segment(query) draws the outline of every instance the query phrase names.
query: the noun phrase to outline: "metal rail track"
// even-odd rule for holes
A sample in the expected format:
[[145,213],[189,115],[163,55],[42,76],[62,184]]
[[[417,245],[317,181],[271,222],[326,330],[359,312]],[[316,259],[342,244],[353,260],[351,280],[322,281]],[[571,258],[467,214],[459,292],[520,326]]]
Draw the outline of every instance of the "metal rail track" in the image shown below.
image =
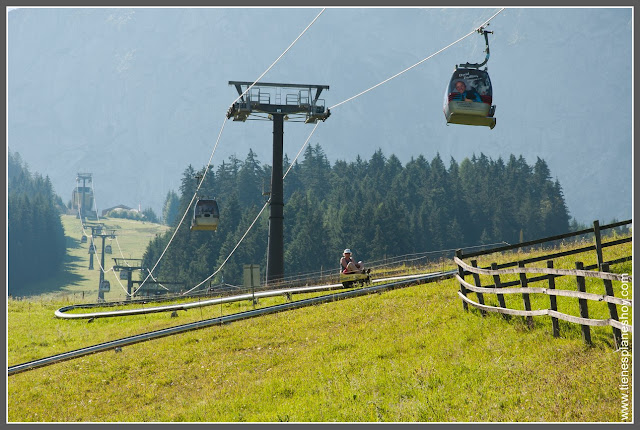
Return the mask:
[[[67,313],[72,310],[132,304],[136,304],[136,302],[125,302],[95,303],[65,306],[55,311],[55,316],[59,318],[68,319],[87,319],[126,316],[183,310],[195,308],[255,299],[285,295],[297,294],[321,291],[328,291],[345,288],[341,283],[335,284],[291,288],[247,293],[232,296],[215,298],[201,301],[178,304],[141,308],[112,311],[77,313]],[[401,280],[417,279],[426,275],[420,274],[418,275],[412,275],[374,280],[374,282],[387,282]]]
[[457,271],[453,270],[446,272],[437,272],[399,281],[341,292],[267,307],[181,325],[118,339],[20,364],[8,367],[8,376],[34,369],[96,353],[142,342],[185,332],[228,323],[241,320],[299,308],[387,291],[405,287],[418,283],[432,282],[441,279],[452,278]]

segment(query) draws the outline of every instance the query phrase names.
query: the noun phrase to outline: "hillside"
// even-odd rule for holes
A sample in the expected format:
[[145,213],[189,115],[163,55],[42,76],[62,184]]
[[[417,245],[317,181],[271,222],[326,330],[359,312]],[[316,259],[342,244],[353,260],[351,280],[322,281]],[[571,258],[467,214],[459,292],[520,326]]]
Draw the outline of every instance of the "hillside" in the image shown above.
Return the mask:
[[[57,193],[68,202],[78,172],[93,172],[99,210],[120,204],[160,211],[168,190],[178,191],[181,172],[190,164],[198,168],[206,164],[215,147],[214,166],[254,149],[261,163],[272,164],[272,124],[266,121],[228,122],[216,146],[227,110],[238,94],[228,81],[254,81],[271,65],[319,13],[319,8],[18,8],[7,14],[7,145],[27,158],[35,170],[49,176]],[[367,159],[379,148],[396,155],[404,165],[421,154],[431,160],[438,152],[445,161],[483,154],[494,159],[511,153],[522,154],[529,163],[544,158],[564,188],[569,213],[580,222],[629,218],[631,214],[632,154],[632,92],[620,90],[631,87],[633,12],[632,8],[507,8],[491,22],[491,58],[487,65],[494,88],[497,128],[446,126],[441,100],[455,64],[483,59],[484,41],[476,34],[359,98],[331,110],[331,117],[319,126],[310,143],[321,143],[332,161]],[[497,12],[498,8],[328,8],[264,78],[263,82],[330,85],[330,90],[321,94],[328,106],[336,105],[408,68],[457,40]],[[311,125],[286,123],[284,151],[292,160],[310,134]]]
[[[537,318],[535,327],[529,330],[521,318],[508,321],[494,314],[483,318],[478,312],[463,312],[454,279],[246,320],[125,347],[121,352],[105,352],[11,376],[8,380],[8,421],[48,421],[137,422],[146,421],[239,422],[347,422],[562,421],[620,421],[620,353],[613,350],[610,328],[592,327],[593,348],[583,345],[579,326],[562,323],[562,338],[552,338],[550,318]],[[61,301],[9,301],[9,365],[105,340],[245,309],[248,304],[183,312],[177,320],[165,314],[97,320],[93,322],[55,320],[53,313]],[[555,267],[571,267],[574,261],[566,256]],[[631,272],[631,263],[624,263],[613,270]],[[591,317],[597,318],[606,308],[595,307]],[[593,263],[593,256],[580,256],[586,265]],[[286,299],[276,298],[271,302],[261,300],[260,307]],[[626,243],[620,253],[631,253],[631,245]]]
[[[97,298],[100,274],[100,266],[99,259],[101,248],[101,239],[97,239],[98,254],[94,256],[94,269],[89,271],[89,243],[81,243],[82,231],[82,225],[79,219],[72,215],[61,215],[66,240],[67,252],[64,263],[64,270],[56,276],[45,281],[30,285],[24,289],[23,296],[38,296],[43,295],[48,298],[57,299],[64,298],[75,301],[82,300],[93,301]],[[105,254],[105,268],[107,272],[104,278],[111,282],[111,292],[105,294],[105,300],[113,300],[126,297],[124,291],[119,285],[116,272],[109,271],[114,264],[113,258],[141,258],[148,244],[157,234],[161,234],[167,230],[166,226],[138,221],[117,218],[100,218],[107,229],[116,229],[117,240],[105,239],[105,245],[111,245],[113,254]],[[90,229],[86,231],[90,235]]]

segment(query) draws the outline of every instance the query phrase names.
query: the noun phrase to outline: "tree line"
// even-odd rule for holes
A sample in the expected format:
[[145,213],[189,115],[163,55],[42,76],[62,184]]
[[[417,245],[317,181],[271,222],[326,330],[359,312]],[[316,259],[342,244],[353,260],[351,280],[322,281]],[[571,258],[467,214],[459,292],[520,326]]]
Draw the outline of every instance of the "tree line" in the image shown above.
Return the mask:
[[[291,164],[285,155],[284,209],[285,275],[324,270],[338,271],[338,262],[344,248],[351,248],[357,260],[370,261],[392,256],[486,244],[504,241],[513,243],[570,231],[570,219],[560,183],[552,178],[546,162],[539,158],[530,166],[522,156],[494,160],[481,153],[459,163],[451,157],[447,166],[438,153],[430,162],[422,154],[403,165],[395,155],[385,156],[379,148],[368,161],[358,158],[353,162],[338,160],[332,166],[320,145],[306,147],[302,161]],[[192,286],[206,278],[225,261],[265,204],[270,182],[271,166],[261,163],[251,149],[244,162],[233,156],[218,166],[208,166],[197,171],[190,165],[184,171],[179,193],[169,191],[163,210],[163,218],[174,228],[152,240],[145,253],[143,265],[150,268],[156,263],[188,207],[189,212],[180,225],[173,241],[153,274],[160,279],[181,281]],[[259,264],[264,278],[267,253],[269,207],[267,207],[214,281],[241,285],[243,264]],[[197,195],[217,199],[220,210],[220,222],[217,232],[190,231],[189,227],[198,175],[205,178]]]
[[9,152],[7,167],[8,184],[7,209],[8,237],[8,295],[20,294],[28,283],[44,280],[60,271],[66,254],[66,241],[60,215],[64,209],[62,199],[54,193],[50,179],[37,173],[31,173],[19,154]]
[[131,210],[119,208],[113,209],[106,213],[106,217],[111,218],[118,218],[134,220],[139,221],[145,221],[153,223],[160,223],[159,219],[155,213],[152,208],[149,207],[142,211],[141,213],[136,210]]

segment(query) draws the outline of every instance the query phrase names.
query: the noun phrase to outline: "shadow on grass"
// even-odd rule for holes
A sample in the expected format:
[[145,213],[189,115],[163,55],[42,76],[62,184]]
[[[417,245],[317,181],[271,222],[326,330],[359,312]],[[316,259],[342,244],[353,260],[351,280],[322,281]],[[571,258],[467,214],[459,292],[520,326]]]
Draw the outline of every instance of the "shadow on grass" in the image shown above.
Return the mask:
[[82,247],[81,242],[80,240],[67,236],[66,237],[66,246],[67,250],[80,248]]
[[35,296],[45,294],[64,292],[65,288],[71,286],[78,285],[88,278],[73,272],[73,266],[82,260],[81,258],[72,256],[68,254],[65,257],[62,269],[58,273],[43,281],[36,282],[25,285],[20,288],[8,288],[8,296],[21,297]]

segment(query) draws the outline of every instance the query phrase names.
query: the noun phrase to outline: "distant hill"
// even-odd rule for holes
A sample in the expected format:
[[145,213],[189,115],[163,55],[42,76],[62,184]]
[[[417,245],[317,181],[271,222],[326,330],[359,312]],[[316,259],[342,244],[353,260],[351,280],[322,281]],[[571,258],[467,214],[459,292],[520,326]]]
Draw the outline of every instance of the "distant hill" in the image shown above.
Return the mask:
[[[92,172],[98,210],[121,204],[151,208],[160,215],[167,191],[179,189],[181,173],[189,164],[199,169],[208,163],[229,106],[237,95],[230,80],[255,80],[273,63],[320,12],[320,8],[204,8],[192,9],[170,8],[19,8],[8,13],[8,145],[24,155],[35,170],[50,177],[56,193],[68,202],[78,172]],[[631,94],[623,89],[631,87],[631,10],[618,8],[506,9],[492,21],[490,71],[494,88],[497,128],[445,126],[441,99],[455,64],[484,59],[484,40],[476,34],[372,91],[333,109],[331,117],[319,126],[309,143],[323,145],[331,162],[369,157],[379,148],[406,163],[420,154],[431,160],[438,152],[445,161],[482,153],[494,159],[520,153],[532,165],[538,157],[545,159],[563,187],[570,214],[582,222],[631,217]],[[330,85],[323,95],[328,106],[338,104],[430,56],[472,30],[499,9],[454,8],[379,9],[328,8],[262,81]],[[232,156],[243,158],[252,148],[261,163],[271,164],[272,124],[265,121],[227,122],[211,163],[217,166]],[[292,160],[313,128],[307,124],[286,123],[284,151]]]

